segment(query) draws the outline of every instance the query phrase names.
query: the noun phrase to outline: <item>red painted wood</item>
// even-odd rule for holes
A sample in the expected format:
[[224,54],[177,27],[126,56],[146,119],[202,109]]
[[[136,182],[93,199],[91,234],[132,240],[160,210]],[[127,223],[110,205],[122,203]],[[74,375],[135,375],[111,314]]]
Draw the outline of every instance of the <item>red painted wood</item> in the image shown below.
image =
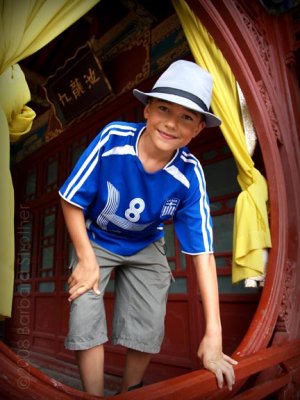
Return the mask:
[[[56,399],[60,400],[71,399],[94,399],[99,398],[76,390],[62,384],[54,379],[48,377],[32,366],[25,360],[19,357],[0,341],[0,394],[18,400],[37,399],[49,400]],[[216,380],[212,373],[203,370],[199,370],[127,393],[111,397],[111,399],[152,400],[175,400],[185,399],[190,400],[203,398],[214,392],[213,398],[218,399],[232,397],[227,388],[216,391],[217,387]],[[300,340],[283,346],[274,346],[251,355],[241,358],[235,369],[237,383],[252,375],[288,360],[293,359],[295,369],[295,359],[299,369],[300,363]],[[287,372],[272,379],[273,386],[270,382],[263,383],[239,395],[236,399],[258,399],[262,396],[276,391],[292,380],[292,374]]]
[[67,386],[47,376],[27,362],[26,360],[19,357],[2,342],[0,342],[0,399],[29,400],[54,400],[87,399],[89,400],[98,399],[101,397],[95,397]]
[[282,373],[281,375],[273,379],[271,379],[259,385],[255,385],[255,387],[248,390],[239,395],[233,397],[234,400],[258,400],[263,399],[267,396],[277,391],[288,384],[290,382],[291,378],[288,373]]
[[[289,70],[285,67],[286,54],[290,54],[290,49],[300,45],[292,28],[293,20],[291,13],[285,13],[277,17],[268,15],[259,2],[254,2],[231,0],[186,0],[192,9],[205,25],[230,65],[233,72],[243,91],[258,137],[268,181],[270,202],[270,222],[273,247],[269,256],[267,280],[258,307],[247,332],[235,354],[250,354],[267,345],[273,336],[275,341],[299,338],[300,332],[300,315],[298,311],[300,300],[300,289],[292,283],[300,280],[300,270],[297,266],[300,258],[300,245],[297,233],[300,229],[299,192],[300,188],[299,163],[299,135],[300,115],[298,111],[300,107],[299,85],[296,62],[290,64]],[[292,294],[293,301],[287,301]],[[278,325],[278,314],[281,319]]]
[[[243,311],[242,296],[232,295],[220,295],[225,338],[231,339],[230,315],[235,324],[241,324],[240,336],[236,336],[230,344],[230,350],[236,349],[236,356],[250,354],[267,346],[270,341],[283,343],[300,336],[300,315],[298,310],[300,301],[300,286],[295,284],[300,278],[299,260],[300,252],[298,233],[300,229],[300,209],[298,205],[299,188],[299,152],[300,100],[296,66],[290,53],[295,47],[289,13],[276,17],[268,16],[259,3],[236,0],[187,0],[212,35],[228,61],[244,93],[258,136],[270,192],[270,217],[273,248],[270,254],[267,280],[256,312],[252,320],[255,303],[254,298],[252,307],[247,303],[242,323],[235,316],[237,309],[239,317]],[[20,204],[28,204],[31,210],[37,211],[34,226],[35,232],[41,232],[40,210],[44,207],[58,202],[57,194],[44,192],[44,171],[50,154],[58,153],[62,164],[59,179],[60,184],[65,178],[68,170],[70,154],[67,150],[75,139],[87,133],[89,141],[99,127],[127,108],[133,110],[137,103],[125,94],[103,108],[101,112],[81,121],[20,164],[14,171],[16,198]],[[32,265],[36,266],[28,282],[32,284],[33,293],[26,298],[30,301],[30,315],[28,339],[33,350],[55,352],[57,358],[72,360],[71,353],[63,350],[62,342],[66,329],[67,307],[63,306],[66,296],[61,290],[67,278],[64,271],[66,250],[62,227],[63,221],[60,210],[58,214],[56,274],[55,281],[57,285],[56,300],[57,320],[49,348],[49,333],[38,328],[43,324],[42,317],[36,317],[36,312],[40,309],[41,301],[45,303],[45,296],[36,292],[38,282],[37,269],[40,258],[38,240],[34,237],[32,243]],[[189,328],[197,333],[191,338],[191,348],[196,349],[202,318],[195,286],[191,283],[188,296],[174,295],[171,301],[190,301],[189,318],[192,324]],[[18,177],[19,171],[24,171],[38,165],[38,199],[26,202],[21,190],[23,183]],[[18,305],[21,296],[15,295],[13,321],[8,324],[8,341],[16,347],[21,336],[19,329],[26,327],[20,323],[21,314]],[[111,356],[120,363],[121,352],[114,352]],[[140,85],[142,90],[149,87],[150,81]],[[196,366],[198,361],[194,358],[191,363]],[[158,362],[153,368],[164,364]],[[238,327],[232,323],[232,329]]]
[[[215,399],[232,398],[234,393],[230,393],[226,387],[221,390],[217,390],[217,385],[214,376],[205,370],[191,372],[183,376],[171,379],[128,393],[110,398],[124,400],[128,399],[135,400],[179,400],[181,399],[196,400],[203,398]],[[246,378],[253,374],[261,371],[291,358],[297,357],[299,366],[300,360],[300,341],[280,346],[275,346],[258,352],[249,356],[243,357],[235,368],[236,378],[237,382]],[[280,377],[281,384],[287,383],[286,377],[282,382]],[[274,385],[274,392],[278,388]]]

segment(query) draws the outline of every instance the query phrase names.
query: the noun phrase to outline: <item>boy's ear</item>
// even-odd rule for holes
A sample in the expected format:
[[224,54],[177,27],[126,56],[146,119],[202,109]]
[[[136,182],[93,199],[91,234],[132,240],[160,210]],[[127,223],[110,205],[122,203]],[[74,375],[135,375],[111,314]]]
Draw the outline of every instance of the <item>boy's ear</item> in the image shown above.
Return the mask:
[[147,103],[144,108],[143,115],[144,113],[144,117],[147,121],[149,114],[149,103]]
[[193,137],[194,138],[199,135],[199,134],[206,126],[206,122],[202,120],[203,121],[200,121],[198,128]]

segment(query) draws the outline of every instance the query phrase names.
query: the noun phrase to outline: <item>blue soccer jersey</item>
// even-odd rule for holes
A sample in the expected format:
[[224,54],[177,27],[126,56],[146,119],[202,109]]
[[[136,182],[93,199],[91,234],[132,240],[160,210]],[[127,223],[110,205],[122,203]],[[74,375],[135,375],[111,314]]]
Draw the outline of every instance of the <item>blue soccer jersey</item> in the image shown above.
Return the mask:
[[154,173],[146,172],[138,156],[138,141],[145,127],[144,123],[113,122],[109,124],[100,132],[83,153],[72,172],[59,191],[61,197],[70,203],[83,209],[89,238],[108,250],[117,254],[128,256],[134,254],[163,236],[163,226],[165,221],[173,219],[175,231],[184,253],[193,254],[209,253],[213,252],[212,224],[203,171],[199,162],[189,151],[186,147],[178,149],[172,160],[162,169]]

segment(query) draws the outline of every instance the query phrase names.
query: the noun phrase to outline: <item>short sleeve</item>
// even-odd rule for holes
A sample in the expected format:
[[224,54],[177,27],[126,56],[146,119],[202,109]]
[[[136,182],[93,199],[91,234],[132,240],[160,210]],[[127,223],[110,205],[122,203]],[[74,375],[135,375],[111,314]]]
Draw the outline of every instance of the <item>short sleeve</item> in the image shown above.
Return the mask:
[[195,170],[195,176],[191,183],[186,199],[182,202],[182,206],[178,210],[174,219],[174,226],[176,234],[180,243],[182,252],[193,255],[204,253],[213,253],[213,234],[212,219],[210,213],[210,208],[208,195],[206,191],[206,187],[204,175],[202,169]]
[[68,178],[61,187],[59,191],[60,196],[66,201],[83,209],[86,209],[92,202],[97,193],[99,184],[100,162],[101,136],[101,132],[90,144],[82,154]]

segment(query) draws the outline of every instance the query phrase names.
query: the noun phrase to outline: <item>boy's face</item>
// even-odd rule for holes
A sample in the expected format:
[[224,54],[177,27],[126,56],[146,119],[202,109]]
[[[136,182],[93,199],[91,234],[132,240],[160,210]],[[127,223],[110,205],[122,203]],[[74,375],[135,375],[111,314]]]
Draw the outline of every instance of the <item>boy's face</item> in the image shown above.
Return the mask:
[[205,123],[202,119],[202,115],[197,112],[180,105],[163,100],[153,98],[145,107],[144,112],[144,116],[147,121],[147,132],[151,137],[153,143],[161,150],[172,152],[178,148],[185,146],[195,137],[200,133],[205,126]]

